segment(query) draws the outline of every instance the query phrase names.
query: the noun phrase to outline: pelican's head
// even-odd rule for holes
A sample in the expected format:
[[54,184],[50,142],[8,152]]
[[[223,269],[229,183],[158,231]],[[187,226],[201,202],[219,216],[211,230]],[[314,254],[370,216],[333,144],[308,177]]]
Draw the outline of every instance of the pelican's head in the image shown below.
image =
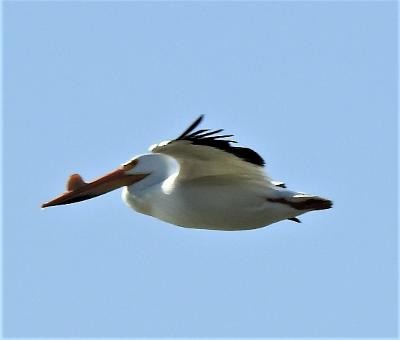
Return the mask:
[[42,205],[42,208],[51,206],[68,204],[83,201],[106,193],[124,186],[130,186],[142,180],[151,174],[154,169],[157,169],[154,159],[152,159],[151,155],[143,155],[134,158],[123,164],[113,171],[89,183],[85,182],[79,174],[74,174],[70,176],[67,182],[67,191],[56,198]]
[[135,175],[146,174],[154,176],[162,177],[170,173],[170,169],[176,165],[176,161],[172,157],[165,155],[157,153],[149,153],[136,156],[120,166],[125,170],[126,174],[131,175]]

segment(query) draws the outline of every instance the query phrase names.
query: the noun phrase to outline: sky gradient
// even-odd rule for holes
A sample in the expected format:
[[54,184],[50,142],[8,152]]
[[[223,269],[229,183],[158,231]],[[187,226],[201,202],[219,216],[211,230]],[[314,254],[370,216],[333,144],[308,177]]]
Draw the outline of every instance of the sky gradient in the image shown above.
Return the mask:
[[[4,114],[3,323],[5,336],[39,337],[396,337],[397,328],[397,69],[396,2],[72,2],[4,2],[4,33]],[[178,136],[199,114],[205,114],[204,128],[223,128],[242,145],[253,148],[265,158],[267,171],[274,179],[285,181],[290,188],[331,198],[335,208],[302,216],[302,224],[285,221],[255,231],[225,232],[183,229],[131,211],[120,201],[120,190],[80,204],[41,210],[39,205],[63,191],[68,174],[79,172],[86,179],[96,178],[137,154],[144,153],[151,144]]]

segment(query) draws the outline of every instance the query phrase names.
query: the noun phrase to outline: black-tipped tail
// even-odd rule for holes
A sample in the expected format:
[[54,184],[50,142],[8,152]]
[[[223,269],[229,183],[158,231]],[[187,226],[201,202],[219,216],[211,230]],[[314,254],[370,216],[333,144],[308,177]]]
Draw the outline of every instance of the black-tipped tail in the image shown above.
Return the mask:
[[272,202],[285,204],[291,206],[291,207],[301,211],[323,210],[331,208],[333,204],[332,201],[316,196],[296,195],[292,197],[284,198],[268,199],[268,201]]
[[[300,197],[298,198],[303,200],[302,201],[296,202],[297,207],[296,208],[300,210],[322,210],[329,209],[333,206],[332,201],[316,196],[317,197],[306,198]],[[296,199],[296,197],[293,198]]]

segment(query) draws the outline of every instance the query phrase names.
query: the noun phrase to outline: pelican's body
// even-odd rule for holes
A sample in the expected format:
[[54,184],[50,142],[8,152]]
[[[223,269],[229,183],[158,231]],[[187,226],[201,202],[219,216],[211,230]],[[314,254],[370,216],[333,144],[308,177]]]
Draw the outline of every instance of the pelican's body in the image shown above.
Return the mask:
[[152,216],[169,223],[184,227],[223,230],[239,230],[259,228],[284,219],[296,216],[299,212],[290,207],[280,204],[269,202],[267,197],[288,197],[297,194],[278,186],[268,187],[266,183],[254,181],[249,178],[241,178],[231,174],[225,175],[200,177],[181,181],[179,174],[179,167],[174,167],[171,160],[166,156],[159,154],[149,154],[138,157],[143,160],[151,161],[160,165],[159,169],[170,169],[160,176],[157,172],[143,180],[141,185],[136,184],[123,188],[122,199],[132,208],[138,212]]
[[252,149],[230,146],[231,141],[224,139],[231,136],[219,136],[215,134],[222,130],[209,132],[202,130],[192,132],[201,121],[202,116],[175,140],[163,142],[150,148],[151,153],[135,157],[110,174],[91,183],[85,183],[79,175],[73,175],[68,182],[68,192],[43,206],[71,203],[94,197],[123,185],[122,198],[130,207],[139,212],[182,227],[221,230],[244,230],[262,227],[281,220],[288,219],[298,222],[297,216],[309,211],[327,209],[331,207],[331,201],[312,195],[287,190],[283,183],[274,182],[265,173],[263,167],[265,161]]

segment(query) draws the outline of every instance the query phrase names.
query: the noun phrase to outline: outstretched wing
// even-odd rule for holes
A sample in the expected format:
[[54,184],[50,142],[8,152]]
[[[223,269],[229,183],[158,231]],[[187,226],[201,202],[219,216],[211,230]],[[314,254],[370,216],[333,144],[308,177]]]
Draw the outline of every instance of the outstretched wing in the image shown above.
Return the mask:
[[231,143],[237,143],[227,138],[234,136],[220,134],[223,130],[213,130],[205,129],[195,130],[202,120],[204,116],[200,116],[197,120],[188,127],[180,136],[173,140],[163,142],[150,148],[150,152],[166,154],[177,160],[180,166],[179,177],[180,180],[186,180],[210,176],[219,176],[228,175],[237,177],[246,180],[256,181],[263,184],[273,185],[264,172],[264,161],[260,155],[249,148],[232,146]]

